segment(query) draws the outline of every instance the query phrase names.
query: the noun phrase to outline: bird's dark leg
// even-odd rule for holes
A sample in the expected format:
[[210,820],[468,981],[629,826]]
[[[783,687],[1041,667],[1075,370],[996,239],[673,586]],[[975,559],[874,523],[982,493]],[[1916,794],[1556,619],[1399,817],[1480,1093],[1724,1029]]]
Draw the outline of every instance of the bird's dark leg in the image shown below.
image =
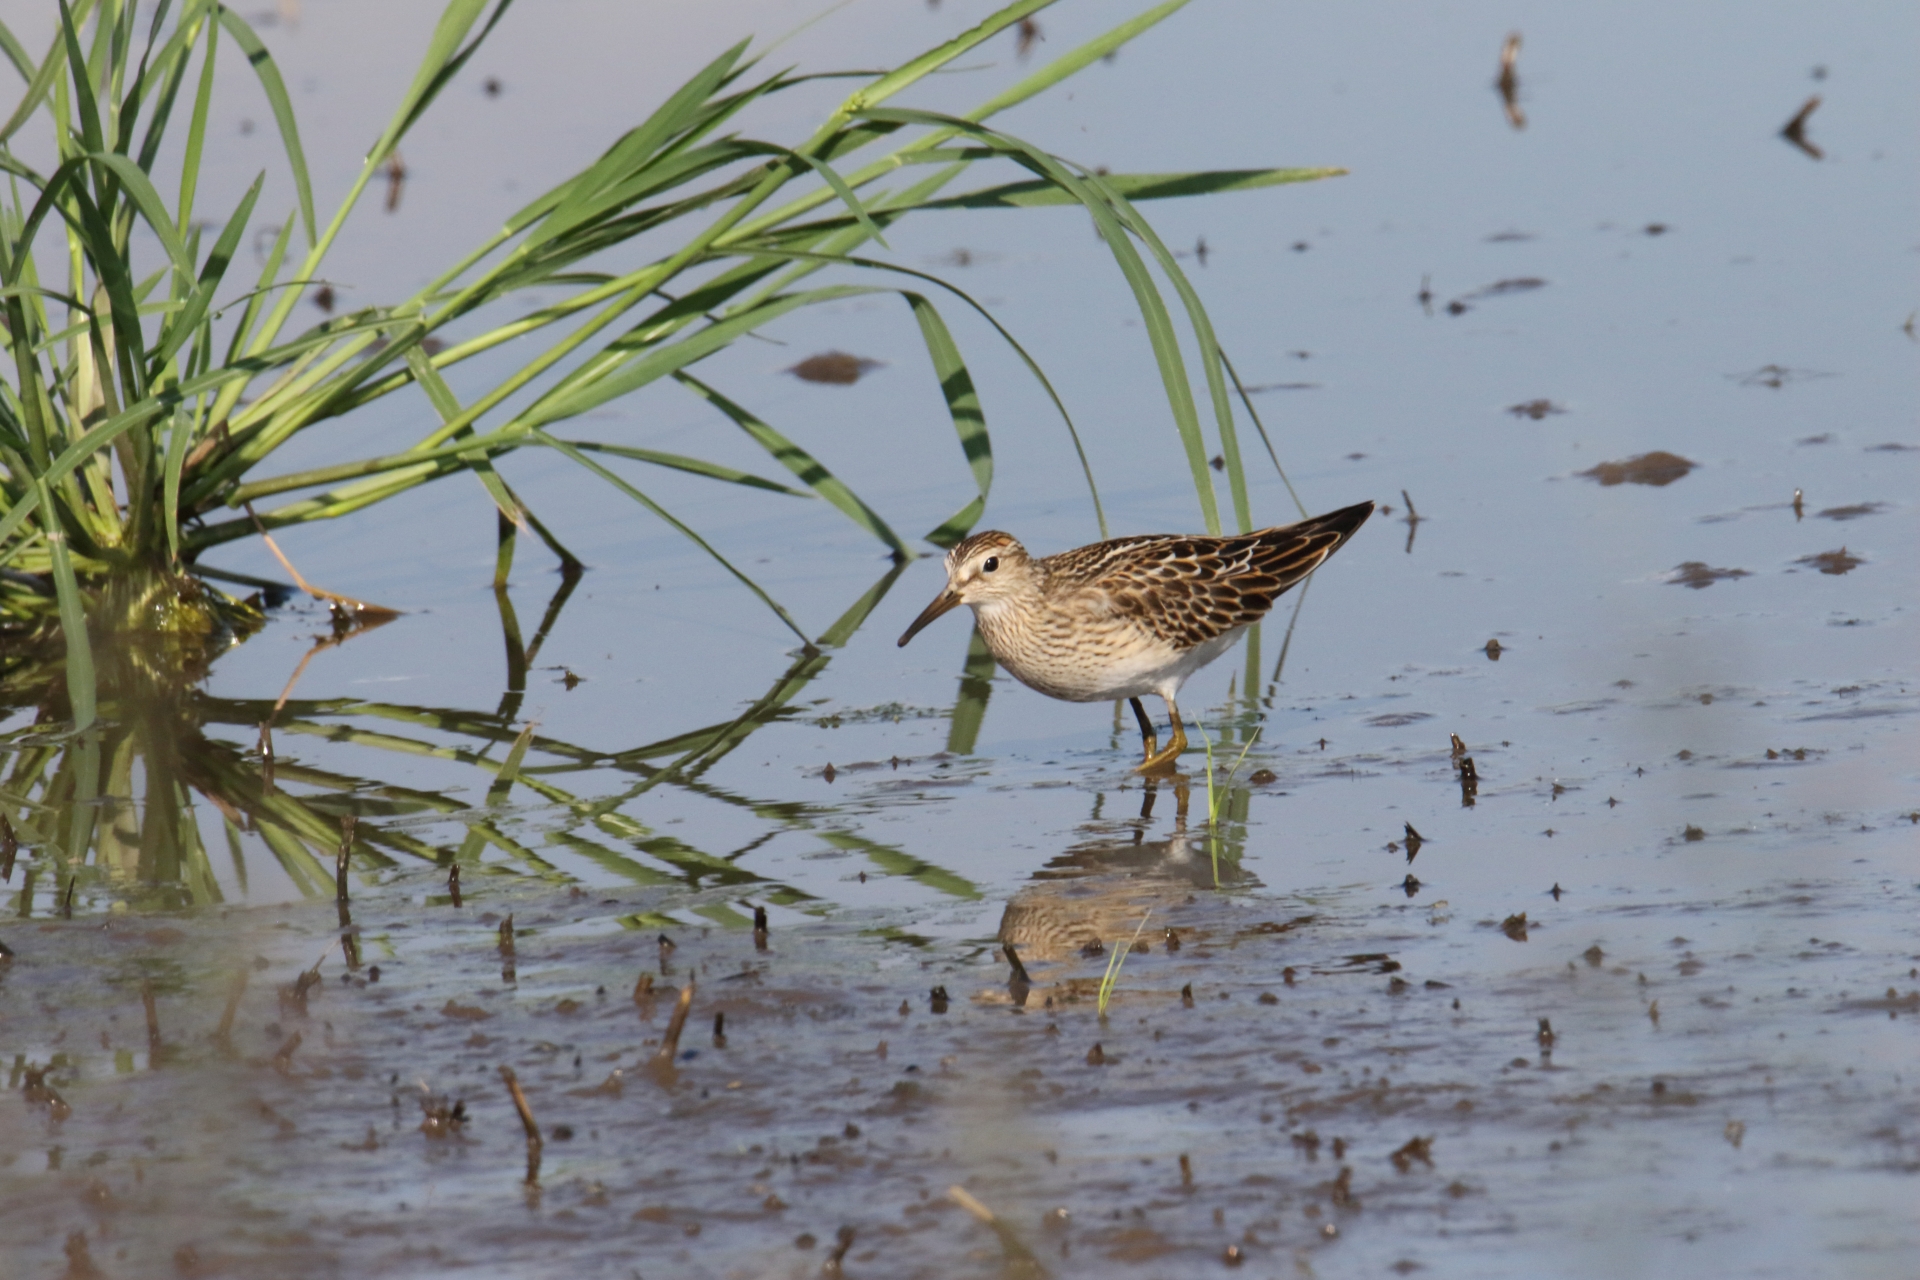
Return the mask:
[[1139,698],[1134,696],[1129,701],[1143,737],[1143,759],[1151,759],[1157,750],[1157,733]]
[[1166,701],[1169,711],[1171,727],[1171,740],[1165,749],[1151,752],[1135,772],[1142,773],[1172,772],[1179,756],[1187,747],[1187,740],[1176,703],[1173,698],[1167,696]]

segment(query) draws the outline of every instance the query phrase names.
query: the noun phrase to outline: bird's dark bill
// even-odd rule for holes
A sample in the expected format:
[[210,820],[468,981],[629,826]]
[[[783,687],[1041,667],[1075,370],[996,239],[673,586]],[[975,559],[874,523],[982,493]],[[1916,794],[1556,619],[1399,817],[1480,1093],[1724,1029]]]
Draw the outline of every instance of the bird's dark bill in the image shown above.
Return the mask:
[[897,645],[902,648],[920,631],[936,619],[961,604],[961,598],[951,590],[945,590],[919,615],[898,640]]

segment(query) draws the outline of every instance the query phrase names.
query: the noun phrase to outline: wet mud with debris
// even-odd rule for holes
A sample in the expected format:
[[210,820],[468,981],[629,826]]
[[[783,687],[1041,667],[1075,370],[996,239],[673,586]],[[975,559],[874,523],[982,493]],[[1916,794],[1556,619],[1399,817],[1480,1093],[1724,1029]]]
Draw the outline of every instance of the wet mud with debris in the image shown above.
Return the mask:
[[[562,1255],[572,1276],[818,1276],[835,1253],[846,1276],[1194,1275],[1243,1262],[1256,1274],[1531,1273],[1548,1256],[1567,1274],[1901,1275],[1920,1247],[1911,1193],[1920,1164],[1920,1093],[1913,1078],[1920,983],[1914,955],[1845,939],[1862,888],[1808,879],[1706,897],[1613,902],[1568,929],[1465,917],[1441,902],[1381,906],[1369,890],[1265,895],[1249,882],[1212,892],[1210,861],[1182,838],[1133,843],[1121,823],[1065,852],[1009,904],[1003,926],[1028,974],[1018,983],[996,945],[905,940],[849,915],[768,933],[676,921],[703,903],[491,884],[457,910],[404,879],[353,910],[360,962],[346,966],[334,907],[48,921],[20,930],[0,982],[13,1092],[0,1112],[0,1187],[9,1275],[398,1275],[531,1272]],[[501,1067],[514,1071],[544,1140],[536,1177]],[[695,986],[678,1051],[659,1062],[679,990]],[[1113,948],[1134,936],[1104,1018],[1097,994]],[[239,973],[250,976],[223,1043],[220,1023]],[[949,1194],[956,1185],[996,1218],[986,1225]],[[152,1042],[141,985],[155,993]]]
[[[1290,476],[1249,469],[1250,521],[1375,498],[1384,508],[1338,560],[1181,693],[1195,730],[1190,817],[1145,816],[1123,709],[1053,703],[1012,683],[956,617],[901,651],[893,640],[941,580],[938,553],[900,566],[829,503],[717,496],[706,477],[648,470],[636,482],[712,539],[805,626],[806,647],[678,534],[522,451],[502,465],[592,570],[558,576],[530,550],[496,591],[497,515],[472,486],[282,536],[307,578],[408,612],[350,637],[298,603],[150,716],[111,715],[85,740],[0,697],[0,1278],[574,1276],[585,1278],[1366,1276],[1898,1278],[1920,1274],[1920,704],[1910,192],[1913,106],[1891,8],[1722,11],[1699,5],[1541,9],[1503,46],[1509,18],[1305,5],[1263,29],[1230,6],[1195,5],[1012,127],[1086,165],[1343,164],[1350,175],[1314,186],[1152,205],[1247,385]],[[467,119],[413,154],[404,200],[339,268],[339,307],[364,305],[593,158],[691,65],[792,15],[769,5],[689,6],[667,30],[632,5],[586,42],[499,34],[446,101]],[[903,263],[954,270],[1048,371],[1081,426],[1115,535],[1200,527],[1153,362],[1083,221],[981,214],[888,229]],[[920,528],[977,494],[898,307],[847,303],[701,366],[901,528]],[[997,478],[982,519],[1050,552],[1106,536],[1079,486],[1080,454],[984,327],[957,327],[992,427]],[[395,52],[423,46],[431,13],[337,0],[268,35],[288,82],[312,99],[314,173],[352,172],[399,79],[363,46],[375,19]],[[782,66],[891,66],[959,29],[954,5],[852,9],[779,47]],[[751,441],[664,381],[581,426],[608,442],[764,469]],[[1010,33],[976,74],[934,78],[916,103],[960,111],[1029,72]],[[1189,83],[1195,65],[1238,95],[1193,152],[1194,105],[1137,86]],[[1055,6],[1035,58],[1073,48],[1115,19],[1099,6]],[[206,188],[231,208],[261,161],[227,137]],[[242,539],[201,566],[280,582],[280,563]],[[803,140],[847,86],[822,81],[822,97],[769,135]],[[1316,50],[1300,74],[1271,74],[1277,47]],[[360,428],[412,438],[417,405]],[[535,134],[494,111],[502,75]]]

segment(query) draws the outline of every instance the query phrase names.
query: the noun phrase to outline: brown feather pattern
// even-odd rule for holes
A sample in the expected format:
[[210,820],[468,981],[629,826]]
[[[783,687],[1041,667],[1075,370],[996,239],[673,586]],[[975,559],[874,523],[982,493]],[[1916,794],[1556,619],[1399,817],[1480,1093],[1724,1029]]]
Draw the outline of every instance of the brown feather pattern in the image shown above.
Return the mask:
[[[1167,644],[1183,651],[1263,618],[1278,597],[1297,584],[1333,554],[1372,513],[1373,503],[1364,503],[1293,524],[1236,536],[1142,535],[1095,543],[1032,562],[1049,597],[1091,589],[1105,593],[1116,612]],[[976,535],[953,549],[957,560],[989,545],[1018,546],[1008,535],[993,532]]]

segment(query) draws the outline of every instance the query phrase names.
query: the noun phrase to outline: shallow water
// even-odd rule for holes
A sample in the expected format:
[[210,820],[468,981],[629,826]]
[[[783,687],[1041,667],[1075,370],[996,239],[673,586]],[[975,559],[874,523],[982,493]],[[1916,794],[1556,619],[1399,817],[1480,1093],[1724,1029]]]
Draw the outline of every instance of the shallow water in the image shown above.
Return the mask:
[[[30,711],[12,717],[0,782],[23,841],[0,930],[0,1044],[21,1100],[0,1108],[0,1271],[60,1275],[72,1231],[104,1274],[538,1274],[560,1248],[581,1275],[818,1275],[847,1225],[846,1275],[1017,1275],[997,1235],[946,1196],[965,1186],[1051,1274],[1194,1275],[1241,1249],[1250,1274],[1910,1275],[1920,1257],[1913,1035],[1920,999],[1916,626],[1912,151],[1911,14],[1615,6],[1601,20],[1544,7],[1396,12],[1195,5],[1006,129],[1119,170],[1337,163],[1350,177],[1247,196],[1147,206],[1169,244],[1208,247],[1188,264],[1306,502],[1317,511],[1371,496],[1391,505],[1244,649],[1194,679],[1182,702],[1231,759],[1260,727],[1211,827],[1199,748],[1187,821],[1164,785],[1144,819],[1129,716],[1048,701],[969,661],[962,617],[892,644],[942,580],[931,557],[890,576],[877,546],[821,503],[741,501],[681,475],[640,481],[738,559],[818,637],[843,618],[862,624],[813,655],[693,548],[547,457],[510,458],[510,479],[593,567],[570,591],[526,548],[502,610],[485,494],[459,483],[281,541],[309,579],[409,613],[317,651],[325,616],[292,603],[187,699],[178,778],[227,804],[195,803],[199,851],[143,846],[161,766],[123,734],[95,767],[123,791],[44,791]],[[408,279],[596,151],[696,57],[811,15],[771,4],[640,41],[610,5],[568,11],[596,37],[559,46],[523,6],[408,153],[400,212],[365,211],[336,270],[346,289]],[[1162,397],[1118,277],[1078,218],[1051,213],[930,218],[889,235],[897,259],[952,275],[1033,346],[1081,422],[1115,533],[1197,527]],[[901,529],[925,528],[966,499],[968,482],[902,310],[877,302],[814,313],[708,362],[712,378],[821,456]],[[986,521],[1047,552],[1099,536],[1064,430],[992,336],[955,318],[993,429],[999,473]],[[421,36],[365,43],[366,6],[309,4],[268,33],[301,102],[317,173],[342,186]],[[952,2],[933,9],[851,6],[779,51],[807,66],[895,62],[986,10]],[[768,469],[664,388],[619,404],[579,432]],[[343,812],[359,818],[350,887],[360,966],[344,970],[330,847]],[[1008,40],[983,69],[928,85],[924,104],[964,108],[1023,70]],[[399,404],[301,448],[328,460],[418,421]],[[700,979],[674,1079],[644,1069],[688,974]],[[536,1192],[499,1065],[515,1069],[547,1137]],[[782,371],[829,350],[881,362],[849,386],[806,382]],[[1491,85],[1509,29],[1524,31],[1517,130]],[[1044,58],[1094,33],[1096,16],[1067,5],[1042,14]],[[1103,1025],[1093,991],[1144,911],[1148,917]],[[459,1136],[422,1134],[421,1090],[467,1104]],[[997,950],[1004,917],[1034,979],[1021,1009]],[[230,201],[261,164],[233,106]],[[252,973],[227,1054],[210,1037],[240,968]],[[1259,519],[1296,515],[1272,470],[1253,471]],[[1776,135],[1811,93],[1818,161]],[[303,1017],[278,996],[319,956],[321,980]],[[279,578],[263,548],[231,545],[219,566]],[[149,1060],[141,979],[151,981],[164,1050]],[[1480,785],[1466,806],[1449,735],[1473,755]],[[517,925],[514,981],[502,980],[497,925]],[[1678,468],[1605,470],[1660,451],[1695,465]],[[44,1066],[70,1116],[23,1087]],[[73,857],[77,813],[107,832]],[[273,785],[254,748],[273,719]]]

